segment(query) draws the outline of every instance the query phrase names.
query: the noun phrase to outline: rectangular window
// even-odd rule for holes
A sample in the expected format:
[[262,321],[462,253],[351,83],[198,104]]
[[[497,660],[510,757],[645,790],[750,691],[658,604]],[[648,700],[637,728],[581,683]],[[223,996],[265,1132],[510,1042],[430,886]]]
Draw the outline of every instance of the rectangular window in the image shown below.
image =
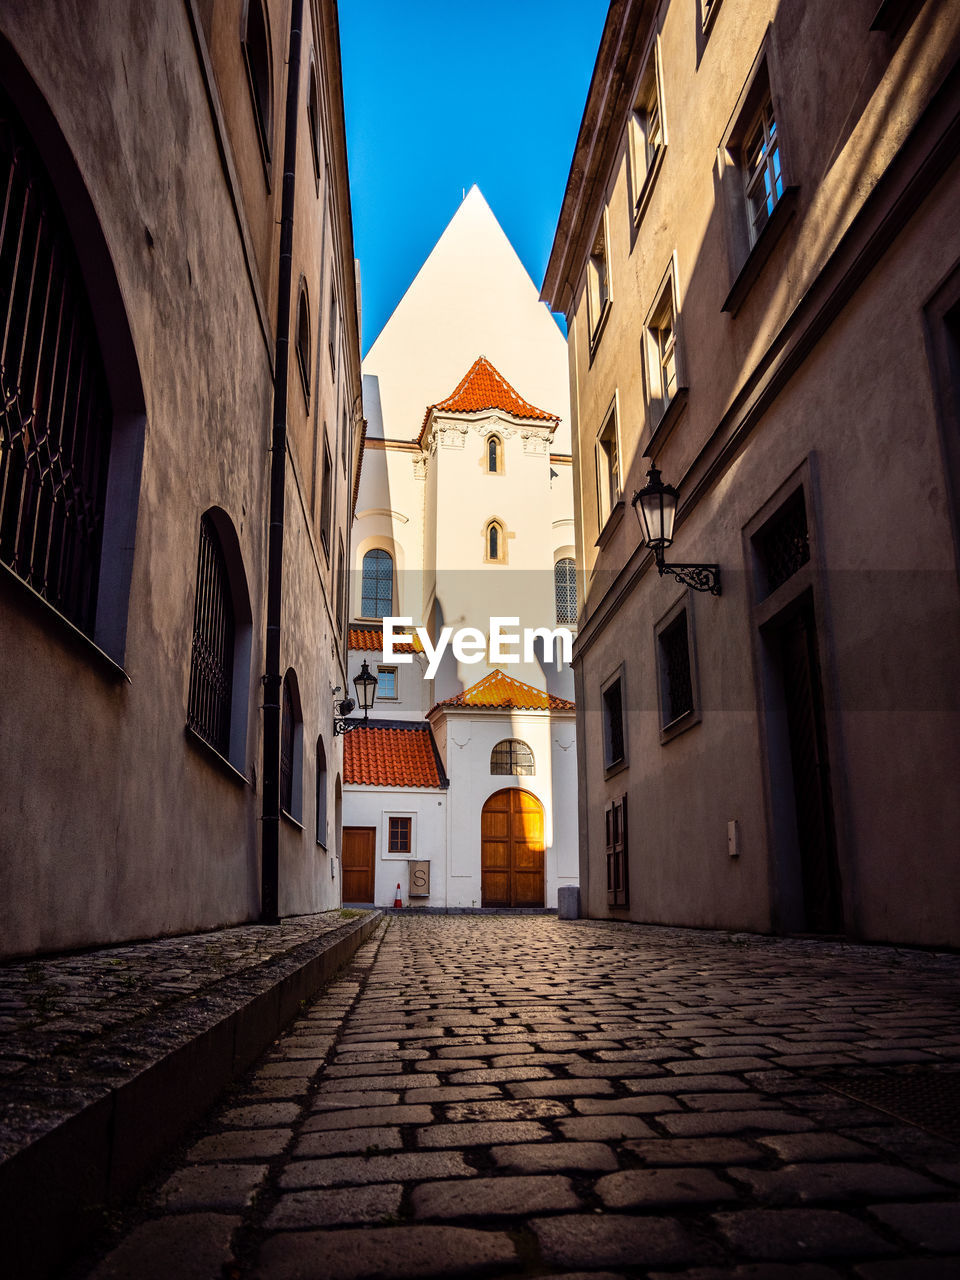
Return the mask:
[[606,770],[613,770],[625,762],[625,748],[623,702],[623,686],[622,677],[618,674],[602,689],[602,708],[604,755],[604,765]]
[[610,302],[610,288],[607,246],[607,214],[604,210],[587,264],[587,303],[589,332],[591,344],[595,343],[599,336],[600,328]]
[[684,609],[658,635],[661,675],[663,728],[668,727],[693,711],[694,707],[686,610]]
[[329,553],[330,541],[330,522],[332,507],[332,463],[326,437],[326,431],[324,431],[321,489],[320,525],[319,534],[325,550]]
[[769,90],[768,88],[752,124],[748,127],[742,149],[741,161],[748,215],[750,242],[754,244],[783,194],[783,180],[780,157],[780,143]]
[[377,700],[396,700],[398,696],[397,689],[397,667],[378,666]]
[[596,459],[598,494],[598,527],[602,530],[621,494],[621,472],[616,403],[614,402],[598,435],[596,449]]
[[408,817],[390,817],[388,832],[388,852],[393,853],[410,853],[412,849],[412,819]]
[[336,619],[338,629],[342,634],[346,607],[347,583],[345,569],[344,547],[342,537],[338,537],[337,577],[336,592]]
[[629,905],[627,826],[627,798],[624,794],[608,804],[605,811],[605,833],[607,872],[607,895],[608,905],[621,907]]
[[331,284],[329,312],[328,346],[331,370],[335,375],[336,369],[336,351],[338,339],[338,308],[335,284]]
[[753,539],[763,580],[760,598],[765,599],[792,577],[810,558],[809,536],[803,490],[799,488],[760,530]]
[[666,138],[663,116],[658,37],[651,46],[640,80],[629,126],[629,148],[631,188],[635,221],[639,220],[647,201],[666,146]]
[[686,393],[677,292],[675,259],[671,259],[653,304],[646,317],[644,335],[644,387],[647,406],[647,434],[642,442],[643,447],[648,447],[652,435],[664,420],[671,405],[676,401],[676,410],[665,423],[664,429],[668,431],[685,401]]
[[345,403],[342,409],[341,430],[341,462],[344,472],[347,472],[348,448],[349,434],[347,409]]

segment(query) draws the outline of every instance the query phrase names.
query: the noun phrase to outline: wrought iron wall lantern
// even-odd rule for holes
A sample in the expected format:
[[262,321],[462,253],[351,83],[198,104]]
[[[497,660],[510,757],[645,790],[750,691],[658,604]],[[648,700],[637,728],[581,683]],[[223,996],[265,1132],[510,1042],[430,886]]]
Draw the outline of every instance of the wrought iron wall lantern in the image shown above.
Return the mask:
[[709,592],[717,596],[721,594],[719,565],[713,564],[666,564],[663,553],[672,545],[678,495],[676,489],[662,482],[660,471],[652,465],[647,476],[647,484],[633,496],[631,503],[637,516],[644,542],[654,553],[659,575],[670,574],[682,583],[698,591]]
[[[334,736],[340,735],[352,729],[368,723],[368,713],[374,704],[377,688],[377,679],[370,671],[366,659],[363,659],[360,671],[353,681],[357,696],[356,702],[350,697],[334,701]],[[346,719],[358,705],[363,712],[363,720],[350,721]],[[333,691],[335,695],[341,692],[341,686],[336,686]]]

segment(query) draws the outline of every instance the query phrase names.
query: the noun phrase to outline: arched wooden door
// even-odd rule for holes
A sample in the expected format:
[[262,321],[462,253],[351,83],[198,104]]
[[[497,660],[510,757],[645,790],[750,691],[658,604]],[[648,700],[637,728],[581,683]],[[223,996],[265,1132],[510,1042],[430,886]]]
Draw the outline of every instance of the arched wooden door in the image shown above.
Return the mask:
[[487,799],[481,812],[481,901],[483,907],[542,907],[544,903],[544,817],[541,802],[531,793],[515,788],[498,791]]

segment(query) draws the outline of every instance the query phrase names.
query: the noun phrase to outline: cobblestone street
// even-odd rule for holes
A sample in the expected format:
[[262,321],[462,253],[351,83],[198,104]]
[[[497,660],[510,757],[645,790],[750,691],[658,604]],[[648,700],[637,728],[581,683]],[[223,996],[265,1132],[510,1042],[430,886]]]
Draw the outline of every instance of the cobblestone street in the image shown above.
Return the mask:
[[938,1280],[960,1274],[960,1129],[960,956],[539,917],[398,917],[385,922],[336,981],[320,995],[146,1191],[98,1256],[71,1269],[70,1280],[185,1280],[534,1275],[652,1276]]

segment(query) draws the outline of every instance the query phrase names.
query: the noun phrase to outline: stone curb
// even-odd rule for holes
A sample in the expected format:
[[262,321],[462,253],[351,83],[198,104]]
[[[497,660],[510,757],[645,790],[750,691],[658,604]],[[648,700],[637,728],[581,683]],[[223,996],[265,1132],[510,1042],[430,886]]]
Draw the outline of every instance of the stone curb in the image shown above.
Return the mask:
[[223,998],[209,1001],[203,1015],[144,1068],[139,1065],[128,1078],[105,1086],[99,1096],[79,1096],[72,1110],[65,1106],[49,1126],[0,1164],[0,1198],[6,1223],[3,1260],[17,1280],[39,1280],[102,1224],[102,1210],[129,1195],[151,1168],[212,1105],[230,1081],[250,1067],[321,986],[328,982],[372,935],[385,913],[376,910],[317,940],[318,950],[305,956],[301,945],[292,964],[270,966],[259,982],[246,980]]

